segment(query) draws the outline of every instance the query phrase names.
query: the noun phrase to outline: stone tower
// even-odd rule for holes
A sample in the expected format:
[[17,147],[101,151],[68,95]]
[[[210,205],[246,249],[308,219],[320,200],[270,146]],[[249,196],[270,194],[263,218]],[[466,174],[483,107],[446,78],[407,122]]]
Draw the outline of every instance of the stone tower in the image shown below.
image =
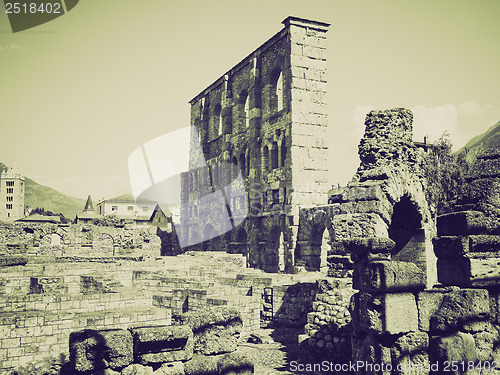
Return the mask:
[[[250,214],[241,225],[215,239],[200,245],[201,249],[247,253],[250,265],[270,271],[282,271],[294,265],[293,254],[295,247],[300,206],[321,204],[327,201],[327,111],[326,34],[329,24],[289,16],[283,23],[285,27],[191,100],[191,124],[198,131],[193,136],[199,139],[209,169],[198,170],[200,153],[192,148],[190,166],[194,170],[183,175],[182,201],[191,203],[199,200],[208,193],[200,184],[211,178],[214,188],[226,186],[241,171],[247,195],[247,202],[235,202],[228,196],[228,207],[238,207],[247,204]],[[190,235],[205,238],[204,233],[218,232],[219,219],[200,220],[197,213],[204,209],[202,202],[199,207],[190,207],[190,212],[181,212],[183,227],[189,228]],[[220,163],[232,163],[236,168],[217,170]]]
[[21,173],[14,161],[12,166],[0,174],[0,220],[5,221],[14,221],[24,217],[25,197],[25,178]]

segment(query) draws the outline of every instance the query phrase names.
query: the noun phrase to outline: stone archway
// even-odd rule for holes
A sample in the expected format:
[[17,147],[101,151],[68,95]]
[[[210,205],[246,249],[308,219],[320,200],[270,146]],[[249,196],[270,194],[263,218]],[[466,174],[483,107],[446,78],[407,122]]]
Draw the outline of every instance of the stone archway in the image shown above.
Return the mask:
[[220,236],[217,235],[217,231],[215,229],[212,225],[213,224],[206,224],[203,231],[203,239],[205,239],[202,244],[202,250],[205,251],[222,251],[222,242]]
[[388,228],[388,235],[396,244],[394,251],[395,254],[398,253],[409,244],[413,237],[422,231],[422,216],[416,204],[412,201],[408,195],[404,195],[398,202],[394,204],[391,222]]
[[274,226],[269,233],[267,244],[265,264],[265,269],[271,272],[285,272],[285,249],[283,232],[280,227]]

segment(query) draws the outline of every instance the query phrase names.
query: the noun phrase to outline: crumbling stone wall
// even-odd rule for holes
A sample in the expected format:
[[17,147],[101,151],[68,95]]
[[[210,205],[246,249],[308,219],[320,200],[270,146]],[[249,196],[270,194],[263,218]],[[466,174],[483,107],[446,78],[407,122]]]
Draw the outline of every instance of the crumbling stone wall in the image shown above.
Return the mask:
[[317,286],[318,290],[316,297],[311,310],[307,315],[307,323],[305,326],[305,333],[299,336],[299,341],[308,352],[313,354],[317,358],[327,358],[331,361],[337,363],[344,363],[350,360],[352,355],[350,342],[352,333],[351,318],[348,308],[350,299],[354,292],[352,288],[352,283],[349,279],[343,278],[332,278],[319,281]]
[[127,255],[134,256],[159,256],[161,252],[161,240],[156,234],[158,229],[152,226],[130,227],[114,227],[98,226],[87,224],[40,224],[0,223],[0,254],[11,255],[19,254],[32,255],[69,256],[96,256],[94,257]]
[[498,300],[500,280],[495,266],[500,260],[496,251],[500,222],[498,215],[500,191],[496,182],[500,175],[498,165],[500,154],[497,150],[484,150],[471,171],[469,187],[453,206],[452,212],[437,218],[437,236],[433,241],[435,253],[438,259],[437,265],[439,285],[425,290],[425,275],[414,263],[389,260],[397,245],[386,238],[358,239],[350,241],[348,246],[354,261],[354,272],[353,285],[359,291],[351,300],[351,312],[353,324],[353,360],[364,364],[354,372],[359,374],[376,373],[398,374],[402,373],[431,374],[453,373],[458,374],[468,373],[489,374],[497,371],[500,358],[500,333]]

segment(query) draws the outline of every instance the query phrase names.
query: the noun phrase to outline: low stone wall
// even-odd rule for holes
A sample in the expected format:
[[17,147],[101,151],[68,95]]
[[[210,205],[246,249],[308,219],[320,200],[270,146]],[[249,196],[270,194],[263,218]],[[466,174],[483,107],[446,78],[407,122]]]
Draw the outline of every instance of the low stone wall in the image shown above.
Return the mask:
[[[40,360],[51,355],[68,355],[67,342],[72,331],[86,329],[116,329],[129,327],[131,323],[140,324],[171,324],[170,311],[167,309],[156,309],[151,307],[151,309],[127,307],[129,308],[92,312],[81,312],[68,312],[64,309],[47,311],[40,310],[16,311],[1,311],[0,316],[0,368],[6,368],[22,366],[32,361]],[[67,301],[70,306],[74,301]],[[118,307],[120,302],[116,303]]]
[[318,283],[318,292],[312,306],[312,311],[307,314],[307,323],[305,326],[305,334],[299,337],[299,342],[303,342],[304,347],[311,353],[322,358],[328,358],[337,363],[342,363],[348,361],[351,357],[351,347],[350,343],[352,330],[351,327],[351,317],[348,309],[350,299],[354,292],[352,288],[352,280],[343,278],[320,280]]
[[[62,360],[52,368],[53,373],[68,374],[120,374],[124,375],[139,374],[162,375],[182,374],[186,375],[205,374],[253,374],[254,367],[252,362],[245,356],[237,352],[237,345],[240,339],[242,323],[239,313],[234,309],[220,307],[198,312],[190,312],[182,315],[182,324],[178,325],[163,324],[153,321],[131,326],[114,329],[103,329],[95,328],[74,331],[66,338],[65,347],[69,341],[69,349],[63,351],[69,354],[69,361]],[[30,322],[29,327],[35,327]],[[22,368],[19,373],[25,373]]]
[[[87,224],[48,224],[26,223],[0,223],[0,255],[28,255],[71,256],[116,256],[123,255],[158,256],[162,255],[162,240],[157,236],[158,230],[155,226],[136,226],[114,227],[98,226]],[[163,232],[162,237],[166,236]]]

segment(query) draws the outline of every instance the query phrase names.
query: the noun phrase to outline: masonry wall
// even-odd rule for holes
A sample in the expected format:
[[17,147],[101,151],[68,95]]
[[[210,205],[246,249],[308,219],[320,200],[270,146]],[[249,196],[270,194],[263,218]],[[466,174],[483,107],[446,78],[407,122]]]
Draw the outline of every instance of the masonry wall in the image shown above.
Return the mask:
[[[326,100],[326,36],[328,24],[290,17],[285,20],[283,29],[198,95],[191,102],[191,125],[196,128],[191,144],[190,172],[183,176],[183,201],[191,203],[181,214],[184,229],[188,227],[189,237],[203,239],[211,232],[223,235],[193,248],[222,250],[233,252],[248,253],[249,264],[272,272],[292,270],[294,265],[294,251],[297,232],[299,206],[315,204],[326,201],[327,184],[325,176],[327,151],[326,136],[327,117]],[[211,191],[209,180],[217,190],[237,180],[240,171],[246,195],[243,199],[227,194],[226,199],[236,223],[246,218],[243,224],[229,232],[222,226],[220,202],[192,204]],[[240,207],[249,207],[249,214],[238,217]],[[195,148],[199,140],[202,154]]]
[[139,228],[127,227],[120,228],[100,226],[85,224],[40,224],[0,223],[0,254],[13,255],[17,254],[32,255],[71,256],[157,256],[161,255],[162,240],[156,234],[158,228],[151,226],[143,226]]

